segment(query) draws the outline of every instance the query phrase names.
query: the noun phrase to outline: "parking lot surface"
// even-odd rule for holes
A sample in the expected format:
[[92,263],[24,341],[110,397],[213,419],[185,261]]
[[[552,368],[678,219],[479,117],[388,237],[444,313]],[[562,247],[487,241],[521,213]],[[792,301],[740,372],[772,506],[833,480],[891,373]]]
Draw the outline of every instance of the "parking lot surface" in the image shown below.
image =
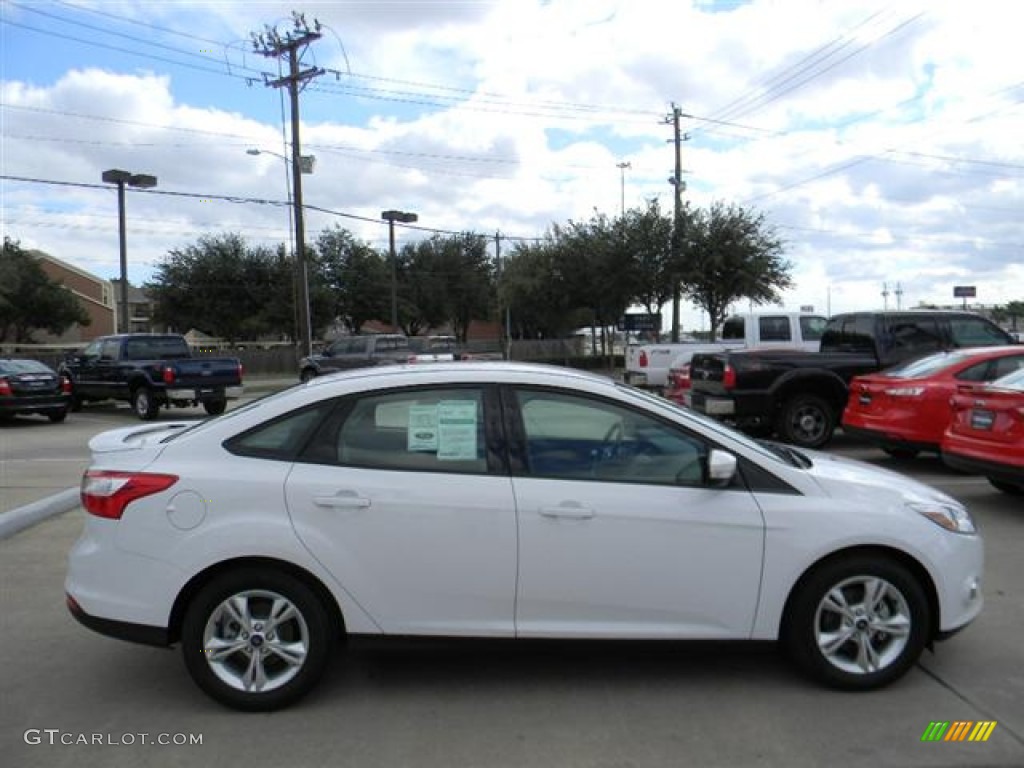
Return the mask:
[[[638,766],[1024,766],[1024,578],[1018,565],[1024,546],[1024,504],[993,490],[984,479],[950,472],[934,457],[899,463],[847,438],[838,437],[831,450],[911,474],[967,502],[987,540],[986,609],[974,624],[924,657],[906,678],[881,691],[853,695],[822,689],[797,676],[772,644],[679,643],[649,644],[454,644],[359,646],[338,655],[328,679],[297,707],[273,714],[249,715],[223,709],[203,695],[188,678],[179,652],[136,646],[97,635],[74,622],[63,604],[64,558],[81,529],[85,513],[78,507],[0,541],[0,614],[3,626],[0,737],[3,764],[13,766],[194,766],[198,765],[295,766]],[[110,428],[138,423],[125,410],[102,407],[71,415],[65,425],[22,423],[0,427],[4,511],[75,484],[87,461],[86,436]],[[930,722],[996,722],[986,742],[922,742]]]

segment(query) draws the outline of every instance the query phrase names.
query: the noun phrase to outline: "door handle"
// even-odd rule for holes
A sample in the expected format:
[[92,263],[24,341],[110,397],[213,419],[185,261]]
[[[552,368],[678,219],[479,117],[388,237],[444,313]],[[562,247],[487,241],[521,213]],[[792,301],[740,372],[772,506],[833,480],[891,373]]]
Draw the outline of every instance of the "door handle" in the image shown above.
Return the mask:
[[564,505],[545,507],[540,507],[540,514],[545,517],[553,518],[572,519],[580,520],[593,518],[595,514],[593,509],[577,504],[564,504]]
[[367,508],[371,506],[371,500],[351,492],[346,493],[341,493],[331,496],[316,496],[313,500],[314,504],[319,507],[342,509],[356,509]]

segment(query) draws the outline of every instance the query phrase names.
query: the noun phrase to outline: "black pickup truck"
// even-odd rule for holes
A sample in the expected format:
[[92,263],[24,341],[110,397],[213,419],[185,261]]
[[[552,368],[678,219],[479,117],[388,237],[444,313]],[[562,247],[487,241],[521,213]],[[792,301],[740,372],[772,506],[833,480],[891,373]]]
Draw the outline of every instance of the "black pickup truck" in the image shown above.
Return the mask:
[[79,410],[84,402],[111,399],[127,401],[140,419],[153,420],[162,406],[184,407],[201,404],[209,415],[216,415],[225,411],[227,400],[241,396],[242,390],[242,363],[236,358],[193,357],[184,336],[174,334],[123,334],[96,338],[78,354],[67,357],[59,367],[59,373],[70,379],[72,396],[71,404],[72,410]]
[[860,312],[837,315],[827,323],[818,352],[771,350],[753,350],[694,355],[690,368],[691,383],[690,406],[697,411],[735,424],[740,428],[756,433],[776,432],[783,441],[806,448],[820,448],[830,440],[848,400],[848,385],[853,376],[874,372],[942,349],[1013,344],[1013,337],[988,320],[971,312],[913,310],[885,312]]

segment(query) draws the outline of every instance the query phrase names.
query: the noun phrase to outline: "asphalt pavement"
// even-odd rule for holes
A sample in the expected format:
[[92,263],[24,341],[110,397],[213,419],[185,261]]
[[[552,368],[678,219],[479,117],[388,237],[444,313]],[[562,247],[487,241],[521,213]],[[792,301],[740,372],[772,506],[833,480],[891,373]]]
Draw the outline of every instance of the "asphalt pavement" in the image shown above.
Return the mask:
[[[91,415],[95,409],[127,409],[127,404],[110,404],[86,405],[81,412],[71,414],[63,424],[44,424],[46,428],[72,431],[81,439],[75,441],[78,447],[55,456],[43,450],[31,451],[33,430],[39,427],[28,416],[0,425],[0,540],[50,517],[73,509],[79,505],[79,487],[82,474],[89,462],[88,440],[94,435],[111,428],[109,422],[100,420]],[[244,395],[239,404],[297,384],[295,376],[252,376],[246,378]],[[202,409],[187,409],[180,412],[186,418],[202,418]],[[175,411],[161,410],[160,419],[174,418]],[[14,458],[13,446],[18,445],[18,457]]]

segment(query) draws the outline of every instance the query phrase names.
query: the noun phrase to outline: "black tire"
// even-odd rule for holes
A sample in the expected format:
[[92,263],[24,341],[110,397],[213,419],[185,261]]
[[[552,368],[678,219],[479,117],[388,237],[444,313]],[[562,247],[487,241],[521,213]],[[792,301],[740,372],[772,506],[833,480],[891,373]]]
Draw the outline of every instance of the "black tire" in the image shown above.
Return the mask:
[[65,408],[60,410],[50,411],[46,414],[49,420],[54,423],[59,423],[65,421],[69,411]]
[[[334,649],[332,624],[327,610],[313,590],[298,579],[285,573],[265,568],[246,567],[219,576],[202,588],[187,608],[183,622],[181,639],[186,666],[195,683],[212,698],[229,707],[245,711],[272,711],[291,705],[312,690],[326,672]],[[294,610],[293,616],[275,626],[268,621],[273,600],[285,600]],[[243,627],[229,616],[224,606],[230,598],[235,606],[241,604],[249,631],[243,636]],[[264,691],[246,689],[248,676],[257,667],[263,674]],[[283,659],[287,653],[299,661],[293,664]],[[253,652],[265,660],[254,665]],[[214,648],[225,649],[219,654],[210,652]]]
[[304,368],[300,373],[300,381],[304,383],[307,382],[316,377],[317,374],[315,369],[309,368]]
[[[788,604],[780,638],[794,663],[810,677],[828,686],[848,690],[869,690],[889,684],[907,672],[916,662],[929,638],[931,622],[930,609],[923,587],[907,568],[885,556],[855,555],[826,563],[809,573],[795,588]],[[867,585],[884,585],[873,605],[869,605]],[[845,598],[845,614],[833,608],[837,592]],[[899,628],[901,633],[885,632],[883,628]],[[830,639],[833,643],[830,653],[823,649]]]
[[883,446],[882,451],[892,458],[903,460],[910,460],[916,458],[919,453],[919,449],[905,447]]
[[208,400],[203,402],[204,411],[209,415],[214,416],[222,414],[226,409],[227,401],[223,399],[219,399],[217,400]]
[[135,414],[142,420],[147,421],[156,419],[159,409],[159,405],[154,399],[152,389],[144,385],[136,388],[131,392],[131,407]]
[[79,395],[72,394],[69,406],[70,411],[76,413],[81,411],[83,406],[83,400]]
[[828,402],[822,398],[814,395],[796,395],[783,403],[777,421],[776,429],[783,441],[793,445],[810,449],[820,448],[829,442],[836,427],[836,417]]
[[1024,494],[1024,484],[1016,484],[990,477],[989,476],[988,481],[993,487],[1005,494],[1019,496]]

